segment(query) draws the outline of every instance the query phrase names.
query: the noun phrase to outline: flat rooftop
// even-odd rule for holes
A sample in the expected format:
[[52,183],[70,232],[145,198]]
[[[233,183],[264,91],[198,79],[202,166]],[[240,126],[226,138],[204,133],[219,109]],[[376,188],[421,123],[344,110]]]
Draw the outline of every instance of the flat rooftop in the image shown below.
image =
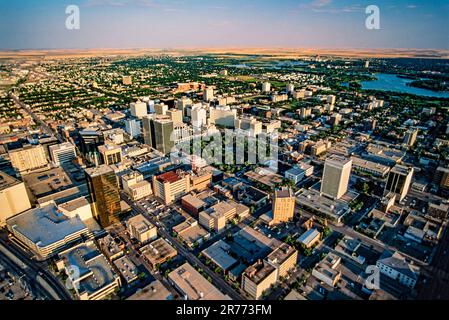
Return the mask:
[[150,221],[141,214],[137,215],[128,219],[127,224],[129,226],[134,226],[138,231],[142,233],[147,231],[155,227]]
[[52,169],[39,172],[31,173],[23,176],[23,179],[26,185],[35,197],[39,198],[51,195],[72,187],[75,185],[69,176],[61,167],[57,167]]
[[268,277],[271,274],[276,270],[273,266],[264,261],[260,262],[250,266],[245,270],[245,276],[255,283],[258,284]]
[[162,238],[160,238],[143,247],[140,250],[145,257],[149,260],[151,264],[155,265],[159,263],[177,255],[176,249],[171,246],[167,241]]
[[7,225],[15,230],[40,247],[46,247],[55,243],[61,241],[74,234],[85,231],[87,233],[88,229],[81,219],[77,216],[70,218],[66,216],[53,204],[44,207],[32,209],[11,218],[7,220]]
[[184,201],[191,205],[192,206],[196,208],[200,208],[204,206],[206,203],[202,200],[196,196],[190,195],[190,194],[183,197],[182,196],[182,201]]
[[138,277],[138,270],[135,264],[131,261],[129,257],[125,256],[123,256],[113,261],[113,263],[127,283],[129,283],[137,279]]
[[275,193],[275,197],[278,198],[289,198],[294,196],[292,190],[290,189],[282,189],[280,190],[276,190]]
[[114,172],[112,168],[110,166],[106,165],[101,165],[97,167],[89,168],[85,169],[86,176],[87,175],[91,177],[94,177],[109,173]]
[[206,279],[188,263],[185,263],[170,273],[169,273],[168,277],[172,283],[174,283],[178,290],[185,294],[189,300],[229,300],[230,298],[222,293]]
[[219,266],[222,270],[228,270],[238,262],[237,260],[228,254],[231,246],[222,240],[219,240],[201,252],[203,255],[212,261],[215,265]]
[[178,181],[182,179],[182,178],[178,173],[174,171],[170,171],[170,172],[165,173],[157,176],[156,178],[159,182],[164,183],[173,183]]
[[90,204],[86,198],[85,197],[81,197],[61,204],[58,207],[69,212],[75,211],[76,210],[80,208]]
[[276,265],[280,265],[282,264],[293,255],[296,251],[293,247],[285,243],[282,243],[281,245],[270,254],[269,254],[267,258],[269,262]]
[[312,228],[314,229],[310,229],[302,234],[298,239],[298,241],[307,245],[312,241],[318,236],[320,235],[320,232],[316,229]]
[[19,184],[22,182],[10,176],[5,173],[0,171],[0,191],[4,190]]
[[172,300],[172,294],[159,280],[155,280],[147,286],[142,289],[138,289],[136,293],[129,297],[127,300],[144,300],[146,301],[151,300],[155,300],[159,301],[164,300]]
[[339,166],[344,166],[352,161],[351,160],[351,159],[346,157],[340,156],[342,155],[333,154],[326,158],[325,162],[331,164],[333,164]]
[[81,294],[86,292],[90,295],[97,293],[98,291],[118,280],[118,276],[114,271],[104,255],[103,256],[93,242],[81,244],[61,253],[60,256],[64,261],[66,268],[70,268],[77,267],[79,271],[79,279],[83,280],[78,281],[79,287],[77,291]]
[[305,206],[312,209],[316,210],[321,213],[334,217],[341,217],[349,212],[349,208],[346,202],[338,200],[333,200],[323,196],[321,196],[320,192],[312,189],[302,189],[297,195],[297,203],[302,206]]

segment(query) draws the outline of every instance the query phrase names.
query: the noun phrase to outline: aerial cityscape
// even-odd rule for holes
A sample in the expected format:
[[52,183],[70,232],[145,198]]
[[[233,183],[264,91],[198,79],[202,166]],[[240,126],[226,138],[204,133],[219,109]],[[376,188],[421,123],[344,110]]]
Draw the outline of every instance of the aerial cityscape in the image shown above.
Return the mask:
[[[25,10],[16,23],[17,34],[0,35],[0,300],[220,300],[225,301],[336,300],[449,300],[449,56],[448,27],[438,30],[444,14],[448,18],[449,5],[435,1],[433,10],[423,1],[396,1],[397,6],[435,16],[434,35],[394,41],[403,34],[392,30],[389,44],[376,35],[374,45],[361,45],[369,24],[367,5],[332,1],[297,1],[296,9],[317,14],[360,14],[362,32],[348,36],[349,43],[329,43],[296,45],[273,41],[277,26],[253,43],[243,29],[234,41],[194,42],[194,37],[226,37],[221,31],[207,30],[168,41],[147,37],[156,45],[120,40],[134,28],[129,25],[110,42],[95,43],[95,36],[87,35],[95,24],[91,10],[103,8],[112,18],[122,10],[126,22],[131,12],[151,9],[161,20],[166,15],[178,16],[171,1],[122,1],[116,0],[57,4],[53,1],[42,1],[45,11],[48,5],[48,28],[57,28],[44,37],[40,19],[34,31],[30,20],[27,31],[18,25],[29,13]],[[6,23],[23,4],[1,4]],[[230,2],[210,1],[208,12],[227,12]],[[381,18],[384,7],[388,17],[395,1],[379,1]],[[181,34],[194,32],[180,20],[172,22]],[[54,26],[53,5],[60,9],[61,30]],[[249,8],[244,0],[238,17]],[[223,24],[218,27],[235,28],[233,21]],[[333,33],[340,33],[341,15]],[[192,19],[199,9],[192,3]],[[422,32],[427,32],[428,22],[422,22]],[[252,313],[270,312],[262,307]],[[111,31],[115,30],[117,21],[111,21]],[[178,8],[187,14],[185,3]],[[286,13],[285,26],[292,22]],[[274,2],[262,0],[270,8]],[[42,35],[42,45],[36,44]]]

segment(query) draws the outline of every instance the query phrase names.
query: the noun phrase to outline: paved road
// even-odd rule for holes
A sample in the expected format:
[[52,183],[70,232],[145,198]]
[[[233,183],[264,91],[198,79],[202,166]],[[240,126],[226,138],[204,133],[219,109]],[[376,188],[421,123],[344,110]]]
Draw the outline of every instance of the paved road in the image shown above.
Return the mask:
[[[380,241],[369,237],[358,232],[349,227],[344,225],[345,226],[332,225],[332,229],[345,235],[354,238],[358,238],[368,245],[373,247],[376,251],[383,252],[384,250],[395,251],[399,251],[398,249],[392,246],[387,245]],[[403,256],[409,260],[414,261],[415,265],[422,266],[426,266],[426,263],[407,254],[400,252]],[[302,210],[302,214],[307,217],[313,216],[313,214],[303,209]]]
[[[201,268],[207,275],[211,277],[212,283],[224,293],[234,300],[244,300],[244,298],[238,293],[223,279],[218,275],[211,270],[197,258],[194,254],[189,251],[173,237],[172,237],[170,233],[161,228],[158,228],[158,234],[163,238],[168,239],[178,252],[178,253],[185,257],[188,262],[192,265]],[[156,224],[155,218],[147,213],[147,212],[125,197],[123,195],[122,199],[128,203],[133,210],[143,215],[149,219],[153,224]]]
[[72,296],[60,282],[47,270],[34,261],[33,261],[24,253],[12,243],[0,237],[0,245],[2,245],[12,254],[24,264],[22,265],[26,268],[26,272],[29,276],[34,277],[34,281],[40,277],[42,281],[48,285],[61,300],[72,300]]
[[6,267],[14,273],[17,277],[22,278],[22,276],[25,280],[29,289],[36,298],[40,299],[53,300],[54,298],[40,283],[36,281],[36,275],[26,271],[20,266],[19,266],[13,261],[7,257],[7,256],[0,252],[0,262]]

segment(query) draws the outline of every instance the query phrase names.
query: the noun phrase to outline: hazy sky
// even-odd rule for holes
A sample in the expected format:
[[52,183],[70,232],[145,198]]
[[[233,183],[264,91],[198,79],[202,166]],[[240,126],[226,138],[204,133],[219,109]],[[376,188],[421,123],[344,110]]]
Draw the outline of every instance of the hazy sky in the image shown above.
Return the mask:
[[[0,49],[100,48],[170,48],[193,47],[307,47],[332,48],[430,48],[449,49],[449,1],[445,0],[248,0],[12,0],[0,0]],[[80,30],[67,30],[65,26],[66,15],[65,8],[70,4],[78,5],[81,13]],[[369,30],[365,28],[365,8],[372,3],[380,8],[380,30]]]

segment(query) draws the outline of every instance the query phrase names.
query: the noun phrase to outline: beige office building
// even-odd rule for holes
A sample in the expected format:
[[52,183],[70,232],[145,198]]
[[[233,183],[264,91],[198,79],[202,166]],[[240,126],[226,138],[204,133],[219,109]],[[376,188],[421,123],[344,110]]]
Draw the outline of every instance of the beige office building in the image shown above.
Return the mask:
[[128,230],[131,237],[137,239],[141,243],[145,243],[157,239],[157,227],[155,226],[147,219],[141,214],[130,218],[127,222]]
[[409,167],[401,165],[397,165],[390,171],[385,188],[385,195],[391,192],[397,194],[397,201],[402,201],[406,196],[410,188],[414,171],[413,167]]
[[270,224],[277,224],[289,221],[294,217],[295,205],[295,197],[291,189],[285,188],[286,189],[276,190],[274,194],[272,210],[273,214],[273,219]]
[[15,215],[25,211],[31,208],[30,201],[24,183],[0,171],[0,227],[5,225],[7,219]]
[[35,146],[29,145],[22,148],[10,151],[9,150],[9,155],[11,162],[12,166],[20,173],[25,173],[37,169],[46,167],[48,163],[45,152],[44,147],[40,145]]
[[335,155],[331,155],[325,162],[323,176],[321,184],[321,193],[331,198],[335,199],[339,199],[347,192],[352,166],[352,160],[341,156]]
[[278,273],[278,277],[285,277],[289,271],[295,268],[297,262],[298,256],[298,251],[294,248],[286,243],[282,243],[279,247],[274,250],[266,259],[268,263],[277,269]]
[[102,156],[103,162],[103,163],[107,165],[111,165],[119,163],[122,161],[122,150],[120,146],[118,146],[110,144],[106,144],[98,147],[98,149]]
[[183,123],[183,114],[182,110],[173,109],[166,111],[166,115],[170,117],[171,120],[175,126]]
[[145,180],[143,175],[137,172],[132,172],[121,177],[123,189],[132,199],[136,201],[151,195],[152,191],[151,183]]
[[178,171],[172,171],[157,176],[153,176],[153,187],[154,195],[163,201],[166,205],[178,200],[183,197],[186,193],[190,191],[190,175],[184,172]]
[[180,292],[183,299],[188,300],[229,300],[229,297],[223,294],[196,270],[189,263],[185,263],[170,273],[169,272],[168,278],[171,284]]
[[270,286],[276,283],[277,279],[277,270],[272,265],[265,261],[258,261],[253,265],[247,268],[244,272],[242,278],[242,286],[243,290],[249,294],[253,298],[257,300],[263,296],[264,292],[268,290]]

